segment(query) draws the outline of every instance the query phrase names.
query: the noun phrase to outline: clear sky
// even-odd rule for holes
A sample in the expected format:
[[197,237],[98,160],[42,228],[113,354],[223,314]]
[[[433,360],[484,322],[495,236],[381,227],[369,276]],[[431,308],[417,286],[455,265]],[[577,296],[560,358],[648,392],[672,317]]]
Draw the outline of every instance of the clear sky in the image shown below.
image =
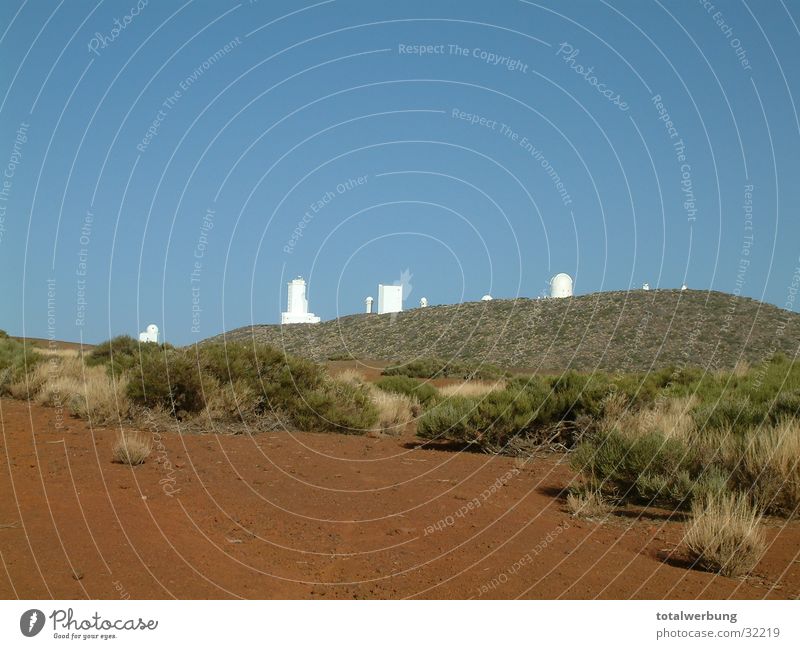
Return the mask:
[[377,285],[410,276],[407,308],[424,296],[433,304],[542,294],[555,272],[571,273],[578,294],[652,286],[722,290],[786,306],[800,251],[799,3],[784,1],[416,1],[81,1],[0,2],[0,271],[0,327],[13,334],[95,342],[157,322],[168,340],[181,345],[250,323],[279,323],[288,280],[300,274],[308,280],[310,309],[325,319],[361,311],[366,295],[377,296]]

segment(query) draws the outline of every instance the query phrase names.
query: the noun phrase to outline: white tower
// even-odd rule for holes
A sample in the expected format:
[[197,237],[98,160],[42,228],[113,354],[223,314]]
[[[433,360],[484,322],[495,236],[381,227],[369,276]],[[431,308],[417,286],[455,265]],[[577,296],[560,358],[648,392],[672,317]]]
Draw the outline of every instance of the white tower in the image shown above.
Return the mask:
[[148,343],[158,343],[159,329],[155,324],[151,324],[146,327],[145,331],[139,333],[139,342]]
[[403,289],[403,285],[389,285],[379,284],[378,289],[378,314],[402,312]]
[[567,273],[557,273],[550,281],[550,298],[558,298],[571,297],[573,294],[573,280]]
[[372,313],[373,299],[371,296],[369,296],[365,298],[365,313],[369,314]]
[[428,301],[426,297],[422,297],[420,300],[419,304],[420,308],[424,308],[428,306]]
[[282,313],[281,324],[311,324],[320,322],[320,318],[312,313],[308,312],[308,302],[306,296],[306,282],[302,277],[298,277],[288,283],[288,298],[287,311]]

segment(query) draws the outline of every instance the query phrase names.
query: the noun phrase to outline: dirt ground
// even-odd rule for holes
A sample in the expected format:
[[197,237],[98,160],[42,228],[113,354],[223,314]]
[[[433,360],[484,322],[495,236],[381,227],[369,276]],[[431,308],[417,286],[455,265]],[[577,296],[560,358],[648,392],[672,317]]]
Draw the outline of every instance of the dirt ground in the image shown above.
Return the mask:
[[768,525],[769,551],[750,577],[736,581],[691,569],[679,548],[684,523],[670,512],[623,510],[603,524],[571,519],[559,494],[574,476],[561,456],[542,457],[523,466],[511,458],[419,448],[412,438],[376,438],[322,434],[259,433],[252,435],[154,433],[156,448],[147,463],[135,468],[111,463],[111,449],[117,430],[91,428],[86,422],[68,417],[61,419],[57,410],[6,399],[0,401],[0,598],[590,598],[797,598],[800,594],[800,523],[773,520]]

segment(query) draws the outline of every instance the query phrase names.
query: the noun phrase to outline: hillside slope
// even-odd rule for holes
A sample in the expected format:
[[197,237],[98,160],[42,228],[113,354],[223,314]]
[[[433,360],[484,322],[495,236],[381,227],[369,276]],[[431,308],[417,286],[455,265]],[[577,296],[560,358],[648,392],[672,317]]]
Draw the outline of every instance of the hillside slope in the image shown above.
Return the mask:
[[257,340],[318,361],[349,355],[355,358],[406,361],[417,357],[436,356],[530,370],[601,369],[612,371],[638,371],[670,365],[701,365],[705,367],[732,368],[740,358],[753,363],[779,350],[793,357],[800,346],[800,315],[758,301],[717,292],[660,290],[654,291],[606,292],[561,299],[533,300],[525,298],[429,307],[390,315],[358,314],[314,325],[257,325],[234,330],[211,340]]

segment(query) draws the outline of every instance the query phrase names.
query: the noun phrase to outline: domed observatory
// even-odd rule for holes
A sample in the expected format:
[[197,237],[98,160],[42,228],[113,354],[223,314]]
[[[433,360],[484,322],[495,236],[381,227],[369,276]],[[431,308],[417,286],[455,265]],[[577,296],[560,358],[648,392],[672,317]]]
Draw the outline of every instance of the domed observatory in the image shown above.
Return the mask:
[[489,294],[485,294],[481,299],[481,301],[492,301],[493,299],[493,297]]
[[281,320],[281,324],[285,325],[292,324],[314,324],[320,322],[320,317],[316,316],[308,311],[308,302],[306,296],[306,282],[302,277],[298,277],[288,283],[288,298],[287,311],[282,313]]
[[367,314],[371,314],[372,312],[373,303],[374,301],[372,296],[367,296],[364,301],[365,305],[365,313]]
[[158,327],[154,324],[151,324],[146,327],[145,331],[139,333],[139,342],[146,343],[158,343],[159,333]]
[[550,298],[561,298],[573,296],[573,280],[567,273],[557,273],[550,281]]
[[420,308],[424,308],[428,307],[428,301],[426,297],[422,297],[419,302],[419,306]]

